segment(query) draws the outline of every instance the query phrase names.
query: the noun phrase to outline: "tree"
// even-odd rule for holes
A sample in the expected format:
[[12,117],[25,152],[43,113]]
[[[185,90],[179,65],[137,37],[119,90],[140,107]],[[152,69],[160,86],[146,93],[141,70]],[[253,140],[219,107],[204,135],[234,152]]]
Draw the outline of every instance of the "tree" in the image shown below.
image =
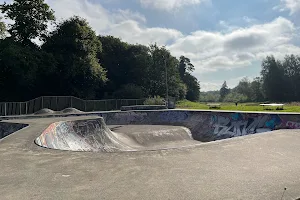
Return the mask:
[[224,99],[225,102],[244,102],[248,100],[248,97],[245,95],[235,92],[230,92]]
[[53,56],[37,48],[25,46],[20,43],[15,41],[10,38],[5,39],[0,41],[0,93],[6,95],[1,95],[0,101],[23,101],[34,98],[38,96],[45,95],[51,95],[55,94],[57,88],[53,86],[57,78],[54,75],[55,68],[56,62]]
[[228,95],[230,91],[227,85],[226,81],[225,80],[220,90],[220,101],[223,101],[227,95]]
[[190,73],[194,71],[195,69],[194,65],[191,63],[190,59],[184,56],[181,56],[180,58],[179,71],[181,79],[183,80],[186,73]]
[[42,0],[14,0],[12,4],[5,3],[0,5],[0,8],[3,14],[8,18],[14,21],[14,23],[8,26],[8,31],[14,39],[23,43],[29,43],[31,39],[38,37],[44,37],[46,33],[47,25],[48,21],[52,21],[55,19],[53,10],[51,10],[47,4]]
[[56,81],[58,93],[62,95],[72,95],[84,98],[94,98],[96,94],[96,90],[107,81],[106,75],[106,71],[100,66],[99,61],[96,56],[99,51],[101,51],[101,43],[95,33],[84,19],[76,16],[60,23],[56,30],[46,39],[45,44],[41,47],[48,52],[53,54],[58,62],[57,72],[57,81]]
[[251,83],[250,85],[251,91],[251,96],[250,100],[252,101],[259,102],[264,100],[264,97],[262,91],[262,81],[260,77],[256,77]]
[[233,89],[235,90],[234,91],[247,97],[247,99],[250,99],[252,95],[251,90],[251,84],[250,80],[246,77],[244,77],[239,83],[237,87]]
[[263,90],[265,95],[268,100],[273,101],[283,101],[285,100],[286,84],[284,80],[284,71],[281,62],[275,60],[274,56],[268,56],[263,60],[262,65],[262,69],[261,73],[263,82]]
[[285,92],[286,96],[286,100],[293,101],[299,101],[300,97],[300,85],[299,87],[300,81],[300,58],[299,56],[291,55],[286,55],[282,63],[282,65],[284,72],[284,76],[285,88],[286,88]]
[[200,95],[200,85],[197,79],[197,78],[190,74],[195,70],[195,69],[194,65],[191,62],[189,58],[182,56],[180,57],[179,66],[179,72],[181,80],[183,81],[187,88],[187,94],[185,98],[188,100],[193,101],[199,101]]
[[200,85],[196,77],[195,77],[188,73],[186,73],[184,79],[184,83],[186,84],[187,88],[187,90],[186,99],[190,101],[199,101],[200,95]]
[[4,39],[6,30],[6,26],[4,22],[1,21],[2,18],[0,16],[0,39]]
[[220,92],[218,91],[208,91],[206,92],[201,92],[200,97],[200,101],[205,102],[218,102],[220,99]]
[[114,92],[114,98],[121,99],[138,99],[143,98],[145,97],[142,88],[133,84],[126,84],[128,85],[123,85],[120,89]]
[[149,51],[151,58],[150,65],[144,73],[147,78],[145,85],[147,88],[147,93],[152,96],[159,96],[166,97],[166,68],[167,70],[167,80],[169,91],[169,95],[178,99],[182,96],[186,89],[183,85],[183,83],[180,78],[179,69],[178,71],[179,62],[176,58],[172,56],[168,50],[164,47],[159,47],[155,44],[150,45],[150,51]]

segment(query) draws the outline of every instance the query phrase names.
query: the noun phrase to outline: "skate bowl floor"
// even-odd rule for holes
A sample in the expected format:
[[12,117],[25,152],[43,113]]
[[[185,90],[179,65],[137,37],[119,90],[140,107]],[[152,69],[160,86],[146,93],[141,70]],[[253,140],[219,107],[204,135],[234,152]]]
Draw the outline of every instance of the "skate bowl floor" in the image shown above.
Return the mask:
[[243,136],[247,135],[256,134],[282,129],[298,129],[300,125],[299,121],[300,119],[297,115],[291,115],[269,114],[263,113],[259,114],[243,113],[216,113],[200,112],[178,111],[132,111],[130,112],[111,112],[99,114],[99,119],[92,119],[73,121],[61,121],[50,124],[35,141],[36,144],[42,147],[53,149],[76,151],[111,152],[141,151],[180,148],[200,145],[203,143]]
[[115,125],[107,126],[102,118],[97,119],[93,119],[74,121],[66,121],[56,122],[50,125],[35,141],[36,144],[42,147],[53,149],[77,151],[111,152],[132,151],[159,150],[164,149],[189,147],[200,143],[194,140],[189,129],[181,126],[145,125]]
[[[296,199],[300,197],[300,143],[299,114],[240,113],[241,117],[237,117],[236,113],[191,111],[163,112],[134,112],[122,113],[118,112],[85,114],[77,116],[71,115],[32,117],[8,119],[2,118],[0,125],[6,130],[7,125],[19,124],[28,126],[20,129],[19,125],[14,128],[15,132],[0,139],[0,186],[1,200],[62,199],[70,200],[89,199],[157,200],[164,199],[180,200],[185,199],[222,199],[226,200],[239,199],[267,200],[272,199]],[[200,144],[185,148],[177,148],[152,151],[129,151],[109,153],[86,152],[54,150],[40,147],[34,143],[35,139],[48,129],[51,124],[66,121],[78,121],[97,120],[102,116],[109,129],[113,132],[131,133],[134,128],[136,134],[153,125],[153,130],[183,127],[190,130],[193,137],[198,135],[198,138],[209,139],[205,137],[199,137],[200,133],[210,135],[212,140],[199,140]],[[221,134],[228,136],[236,136],[233,138],[221,139]],[[263,129],[273,130],[271,132],[257,133]]]

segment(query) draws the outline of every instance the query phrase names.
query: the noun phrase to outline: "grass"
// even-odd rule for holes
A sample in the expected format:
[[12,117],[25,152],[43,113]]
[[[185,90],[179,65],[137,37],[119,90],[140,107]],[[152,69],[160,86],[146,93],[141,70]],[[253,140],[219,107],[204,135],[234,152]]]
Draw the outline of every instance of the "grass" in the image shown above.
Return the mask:
[[195,102],[191,102],[186,100],[183,101],[179,101],[176,105],[176,108],[185,109],[191,109],[210,110],[224,110],[243,111],[248,111],[275,112],[300,112],[300,103],[295,102],[291,103],[288,103],[284,105],[284,110],[276,110],[276,108],[275,107],[270,109],[271,110],[266,110],[261,106],[259,106],[259,103],[239,103],[237,107],[234,103],[229,103],[223,102],[218,104],[221,104],[221,109],[210,109],[207,105],[208,103]]

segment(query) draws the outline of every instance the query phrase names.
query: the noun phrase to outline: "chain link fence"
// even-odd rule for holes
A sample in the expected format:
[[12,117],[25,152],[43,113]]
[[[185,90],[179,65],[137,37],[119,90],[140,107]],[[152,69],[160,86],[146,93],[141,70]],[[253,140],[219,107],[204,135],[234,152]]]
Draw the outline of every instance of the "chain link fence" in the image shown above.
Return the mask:
[[81,111],[87,112],[98,111],[103,111],[120,110],[122,106],[143,105],[145,100],[146,99],[121,99],[99,100],[82,100],[82,99],[70,96],[44,96],[25,102],[0,102],[0,116],[19,115],[23,115],[32,114],[44,108],[48,108],[54,111],[61,111],[67,108],[75,108]]

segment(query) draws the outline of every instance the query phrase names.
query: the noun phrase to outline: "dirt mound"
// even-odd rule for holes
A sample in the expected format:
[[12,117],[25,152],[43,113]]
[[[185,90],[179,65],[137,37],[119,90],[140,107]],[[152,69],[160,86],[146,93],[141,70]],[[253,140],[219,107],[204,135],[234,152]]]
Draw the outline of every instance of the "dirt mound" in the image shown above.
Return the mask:
[[56,112],[50,109],[44,108],[46,109],[42,109],[34,113],[35,115],[48,114],[52,114]]
[[67,108],[61,111],[63,113],[81,113],[83,112],[75,108]]

